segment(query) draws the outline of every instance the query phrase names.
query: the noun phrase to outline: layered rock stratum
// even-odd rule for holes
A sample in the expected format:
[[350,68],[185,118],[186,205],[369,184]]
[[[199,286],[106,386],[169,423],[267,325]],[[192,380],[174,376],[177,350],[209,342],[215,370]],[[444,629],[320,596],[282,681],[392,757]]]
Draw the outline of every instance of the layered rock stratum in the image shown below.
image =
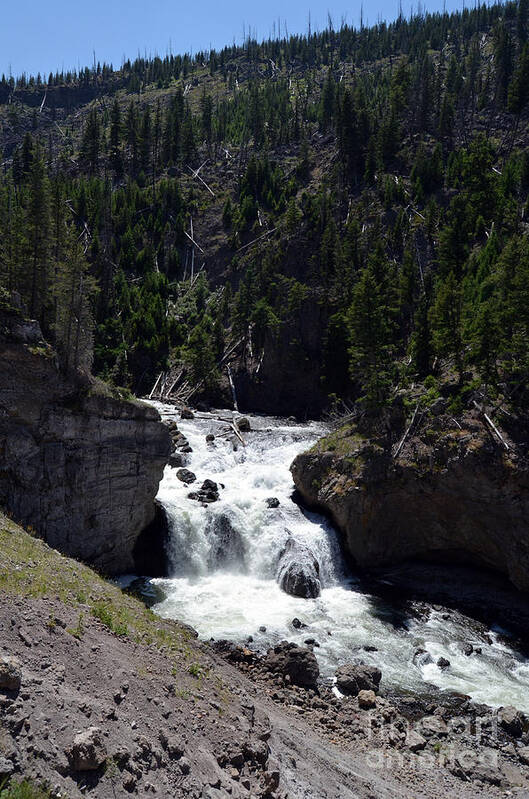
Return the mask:
[[112,396],[107,387],[86,376],[67,377],[59,369],[54,352],[43,339],[39,326],[13,309],[0,311],[0,503],[19,521],[34,528],[50,545],[69,555],[83,560],[108,573],[125,572],[136,568],[135,550],[141,535],[154,521],[156,513],[154,499],[170,450],[169,433],[161,423],[157,411],[149,405]]

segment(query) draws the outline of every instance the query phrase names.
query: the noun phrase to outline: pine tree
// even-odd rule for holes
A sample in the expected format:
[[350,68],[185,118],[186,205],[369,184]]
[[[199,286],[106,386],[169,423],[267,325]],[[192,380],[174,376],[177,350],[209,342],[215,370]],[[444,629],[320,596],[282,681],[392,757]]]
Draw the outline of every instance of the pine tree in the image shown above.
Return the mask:
[[508,90],[508,97],[507,106],[509,111],[519,115],[526,107],[529,101],[529,44],[526,44],[521,53],[519,62]]
[[28,180],[28,239],[29,249],[28,253],[29,263],[28,288],[29,310],[31,316],[39,320],[45,331],[49,330],[50,294],[50,242],[48,233],[50,218],[50,185],[42,152],[38,146],[35,153]]
[[438,355],[442,357],[454,357],[458,374],[461,378],[463,370],[463,344],[461,320],[462,308],[462,298],[461,287],[456,278],[454,272],[450,271],[447,277],[438,284],[434,303],[430,313],[430,321],[432,329],[434,346]]
[[129,174],[136,175],[139,169],[139,137],[137,113],[133,103],[131,102],[127,111],[126,126],[126,135],[128,168]]
[[142,119],[140,135],[140,168],[146,173],[148,172],[151,163],[152,149],[152,122],[150,109],[148,107],[144,113]]
[[494,31],[494,55],[496,75],[496,100],[500,106],[504,106],[506,102],[509,83],[511,77],[513,66],[513,43],[511,35],[507,26],[503,20],[497,22]]
[[59,266],[54,288],[56,308],[55,331],[55,340],[62,368],[68,373],[80,370],[88,372],[91,368],[93,357],[93,320],[91,304],[96,290],[95,282],[89,273],[89,266],[84,254],[82,245],[78,238],[77,230],[70,224],[67,234],[64,257]]
[[499,340],[499,332],[495,310],[491,302],[485,302],[480,307],[473,325],[472,335],[473,343],[473,359],[477,366],[486,384],[492,384],[497,376],[497,359]]
[[98,116],[97,111],[93,110],[90,114],[84,133],[81,148],[80,158],[85,168],[92,174],[97,170],[99,162],[101,146],[101,129]]
[[212,124],[213,116],[213,106],[211,98],[206,92],[205,87],[204,87],[200,102],[201,114],[201,122],[202,132],[207,144],[209,150],[211,147],[213,132]]
[[518,0],[517,15],[517,32],[519,44],[522,46],[527,42],[529,23],[529,0]]
[[195,327],[190,336],[187,348],[187,359],[191,369],[193,382],[197,385],[202,384],[206,389],[210,389],[214,388],[218,380],[218,374],[211,335],[208,329],[211,320],[204,318],[200,324]]
[[414,317],[414,330],[411,341],[411,354],[414,367],[419,376],[423,378],[430,374],[432,358],[432,346],[431,333],[429,321],[429,305],[427,296],[424,291],[420,298]]
[[110,130],[109,151],[111,167],[117,179],[122,177],[124,168],[123,161],[123,156],[121,147],[122,143],[122,129],[121,112],[117,98],[113,103],[110,120],[111,122]]
[[365,267],[353,292],[353,299],[347,315],[350,341],[349,353],[350,357],[350,372],[352,379],[360,385],[367,408],[374,413],[387,401],[391,384],[391,345],[390,328],[386,314],[385,304],[371,267]]

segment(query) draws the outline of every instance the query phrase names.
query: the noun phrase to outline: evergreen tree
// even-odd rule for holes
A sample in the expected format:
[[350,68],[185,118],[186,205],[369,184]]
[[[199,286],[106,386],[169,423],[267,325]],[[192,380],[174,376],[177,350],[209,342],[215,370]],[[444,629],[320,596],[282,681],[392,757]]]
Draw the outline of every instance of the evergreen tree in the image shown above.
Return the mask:
[[50,185],[42,151],[37,146],[31,167],[28,182],[28,247],[29,273],[26,288],[30,315],[39,320],[45,331],[49,330],[50,318],[50,242],[48,233],[50,220]]
[[110,117],[111,123],[110,130],[109,151],[111,168],[118,179],[122,177],[124,168],[123,162],[122,145],[122,129],[121,112],[117,98],[113,104]]
[[93,110],[90,114],[86,125],[81,146],[80,158],[85,168],[92,174],[97,170],[99,162],[101,147],[101,129],[98,116],[97,111]]
[[385,304],[371,267],[365,267],[353,292],[353,299],[347,315],[350,341],[349,353],[350,357],[350,373],[353,380],[360,385],[364,400],[368,409],[373,412],[379,409],[387,400],[391,384],[391,351],[390,328],[386,314]]
[[55,340],[60,359],[61,365],[65,372],[90,371],[93,359],[93,327],[92,302],[96,289],[95,282],[89,273],[89,265],[86,259],[76,229],[71,225],[68,231],[63,259],[58,267],[58,272],[54,287],[56,309],[55,328]]
[[454,357],[457,371],[460,378],[463,371],[463,344],[461,320],[462,308],[462,299],[461,288],[453,271],[450,271],[446,278],[440,281],[430,315],[434,346],[438,355],[442,357]]

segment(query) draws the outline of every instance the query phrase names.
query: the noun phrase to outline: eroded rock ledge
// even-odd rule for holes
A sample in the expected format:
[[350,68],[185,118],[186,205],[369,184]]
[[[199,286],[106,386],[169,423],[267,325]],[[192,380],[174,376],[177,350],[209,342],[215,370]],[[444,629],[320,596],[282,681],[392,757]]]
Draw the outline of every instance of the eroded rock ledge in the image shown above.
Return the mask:
[[342,533],[345,550],[359,567],[370,569],[420,557],[427,557],[452,562],[468,562],[492,568],[506,574],[518,589],[529,591],[529,470],[526,441],[513,441],[504,429],[503,436],[509,447],[509,452],[488,431],[478,411],[466,412],[457,420],[442,413],[437,415],[426,411],[418,428],[407,440],[395,459],[386,439],[366,438],[356,426],[350,425],[322,440],[310,451],[297,456],[291,468],[295,484],[302,498],[310,507],[326,510]]
[[134,551],[141,533],[154,522],[156,510],[154,500],[170,450],[169,433],[160,421],[157,411],[148,405],[116,398],[89,378],[68,379],[58,370],[54,353],[43,340],[37,323],[25,321],[17,312],[0,311],[0,503],[19,521],[34,528],[50,545],[66,554],[83,560],[108,573],[126,572],[136,567]]

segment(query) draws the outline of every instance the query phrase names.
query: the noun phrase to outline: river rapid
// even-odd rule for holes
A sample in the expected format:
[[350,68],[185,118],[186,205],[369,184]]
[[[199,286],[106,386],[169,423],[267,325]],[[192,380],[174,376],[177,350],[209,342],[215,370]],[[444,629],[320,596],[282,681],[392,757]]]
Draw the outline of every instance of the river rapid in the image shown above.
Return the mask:
[[[326,518],[299,508],[292,498],[294,488],[289,467],[296,455],[311,446],[327,430],[319,423],[299,424],[267,417],[249,416],[252,432],[244,434],[246,446],[227,433],[228,425],[217,417],[231,417],[230,411],[198,415],[192,420],[182,420],[171,406],[154,403],[165,420],[174,419],[192,448],[185,466],[196,474],[196,482],[189,486],[178,480],[176,468],[166,467],[158,497],[166,510],[170,524],[169,557],[171,578],[150,581],[164,598],[153,607],[161,616],[179,619],[195,628],[202,639],[224,638],[243,643],[252,637],[252,647],[263,651],[284,638],[302,645],[309,638],[320,644],[314,649],[322,675],[330,680],[338,665],[361,660],[381,668],[383,689],[426,694],[437,689],[459,692],[492,706],[512,704],[529,713],[529,661],[502,628],[492,622],[481,624],[463,612],[447,612],[446,606],[402,597],[398,590],[399,570],[390,571],[376,583],[351,573],[342,557],[337,533]],[[280,589],[276,578],[279,558],[289,537],[308,548],[320,564],[321,595],[313,600],[290,596]],[[187,496],[209,478],[219,485],[219,500],[205,507]],[[416,571],[426,585],[436,572],[418,566]],[[436,663],[441,656],[451,662],[444,671]],[[278,507],[268,508],[268,498],[279,499]],[[297,628],[291,622],[297,618],[307,627]],[[471,644],[474,650],[470,656],[463,651]],[[467,586],[458,583],[457,590],[464,593]],[[215,435],[215,441],[206,442],[207,434]]]

